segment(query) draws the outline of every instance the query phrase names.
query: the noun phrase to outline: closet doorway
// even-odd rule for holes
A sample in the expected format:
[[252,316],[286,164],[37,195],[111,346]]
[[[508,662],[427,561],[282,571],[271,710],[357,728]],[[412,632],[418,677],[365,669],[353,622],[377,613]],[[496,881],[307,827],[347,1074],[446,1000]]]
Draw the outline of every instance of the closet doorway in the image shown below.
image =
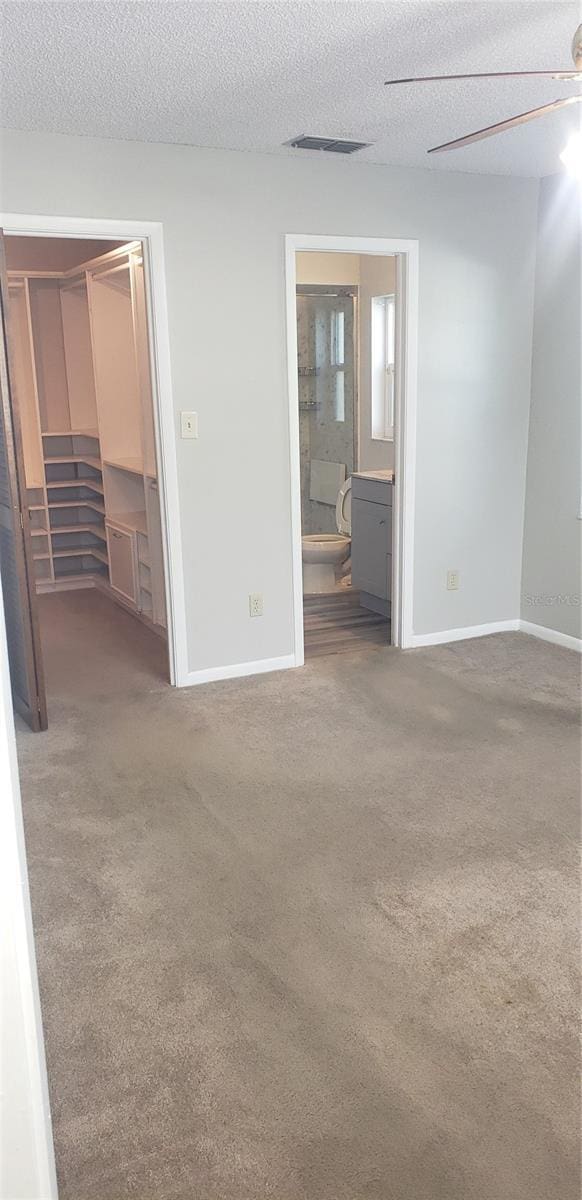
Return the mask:
[[[52,700],[74,697],[76,687],[105,696],[108,687],[146,685],[171,681],[168,647],[167,556],[160,488],[162,477],[157,449],[155,375],[151,344],[144,245],[139,241],[3,235],[4,266],[2,291],[8,371],[3,383],[3,440],[4,467],[12,457],[12,510],[19,508],[21,530],[12,539],[14,563],[2,561],[9,650],[15,705],[34,728],[47,728],[47,705],[43,695],[43,674],[47,682],[49,717]],[[24,680],[23,645],[35,669]]]

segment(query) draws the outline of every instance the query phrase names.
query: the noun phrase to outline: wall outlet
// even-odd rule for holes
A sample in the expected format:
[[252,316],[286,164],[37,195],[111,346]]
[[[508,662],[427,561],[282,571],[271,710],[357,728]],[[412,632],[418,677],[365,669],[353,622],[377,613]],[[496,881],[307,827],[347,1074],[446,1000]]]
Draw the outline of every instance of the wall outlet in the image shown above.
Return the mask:
[[181,421],[181,435],[182,439],[198,439],[198,414],[195,412],[182,411],[180,415]]
[[249,613],[250,617],[259,617],[263,615],[263,596],[259,593],[249,594]]
[[447,573],[447,580],[446,584],[447,590],[452,591],[460,589],[460,572],[457,570],[449,570]]

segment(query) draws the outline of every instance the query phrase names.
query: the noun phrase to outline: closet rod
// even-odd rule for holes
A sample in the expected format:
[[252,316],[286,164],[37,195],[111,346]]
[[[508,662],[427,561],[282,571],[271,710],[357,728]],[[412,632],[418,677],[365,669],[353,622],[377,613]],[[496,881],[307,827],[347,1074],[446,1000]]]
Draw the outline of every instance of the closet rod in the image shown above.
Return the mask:
[[140,241],[132,241],[124,244],[111,251],[95,257],[64,272],[62,277],[66,279],[72,278],[78,275],[80,271],[84,271],[93,268],[94,266],[98,267],[107,261],[113,261],[123,255],[127,255],[134,252],[142,253],[142,245]]
[[63,272],[15,269],[9,269],[7,272],[9,283],[15,280],[23,279],[47,279],[58,280],[63,278]]
[[131,253],[142,255],[143,249],[141,241],[134,240],[77,265],[64,271],[44,271],[10,268],[7,273],[10,282],[26,278],[35,279],[50,279],[61,281],[62,286],[74,285],[84,278],[84,272],[94,267],[98,268],[107,262],[113,262],[121,256],[126,256]]
[[120,272],[120,271],[129,270],[130,264],[127,262],[101,270],[91,272],[92,278],[97,279],[101,279],[112,274]]
[[61,284],[61,291],[71,291],[79,288],[84,289],[86,288],[86,277],[83,275],[78,278]]

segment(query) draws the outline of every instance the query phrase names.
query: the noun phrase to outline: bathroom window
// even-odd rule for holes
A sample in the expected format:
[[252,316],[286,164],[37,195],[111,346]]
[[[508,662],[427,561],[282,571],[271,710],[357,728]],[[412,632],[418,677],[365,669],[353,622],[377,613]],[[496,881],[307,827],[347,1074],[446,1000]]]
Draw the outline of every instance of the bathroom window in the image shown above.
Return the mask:
[[372,297],[371,328],[371,347],[372,377],[371,384],[372,436],[373,440],[394,441],[395,358],[395,295]]
[[335,420],[339,422],[345,422],[345,320],[343,311],[332,311],[331,315],[330,336],[330,360],[334,381],[334,412]]

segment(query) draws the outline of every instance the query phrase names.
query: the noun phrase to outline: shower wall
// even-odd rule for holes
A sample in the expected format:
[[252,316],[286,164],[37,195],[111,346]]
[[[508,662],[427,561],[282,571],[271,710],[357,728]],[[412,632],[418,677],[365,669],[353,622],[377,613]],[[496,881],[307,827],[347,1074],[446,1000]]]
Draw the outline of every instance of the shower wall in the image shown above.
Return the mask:
[[346,478],[355,468],[356,397],[355,392],[355,297],[346,289],[338,289],[338,294],[330,295],[309,286],[297,287],[297,316],[302,529],[304,534],[336,533],[335,503],[325,504],[310,498],[311,462],[317,460],[344,464]]

